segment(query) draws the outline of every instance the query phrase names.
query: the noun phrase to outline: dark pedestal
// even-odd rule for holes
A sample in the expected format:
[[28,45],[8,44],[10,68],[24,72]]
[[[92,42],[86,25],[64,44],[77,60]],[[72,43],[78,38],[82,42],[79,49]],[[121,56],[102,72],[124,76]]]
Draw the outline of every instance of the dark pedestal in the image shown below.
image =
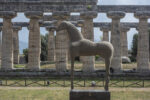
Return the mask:
[[70,100],[110,100],[110,92],[108,91],[92,90],[71,90],[70,93]]

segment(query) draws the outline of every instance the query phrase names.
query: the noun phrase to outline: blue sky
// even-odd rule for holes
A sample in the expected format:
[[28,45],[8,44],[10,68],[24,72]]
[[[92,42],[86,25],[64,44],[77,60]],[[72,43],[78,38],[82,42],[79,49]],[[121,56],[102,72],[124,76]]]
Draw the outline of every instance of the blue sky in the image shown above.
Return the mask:
[[[98,5],[150,5],[150,0],[99,0],[98,3]],[[28,32],[27,28],[22,28],[21,32],[20,30],[19,33],[19,41],[21,41],[27,43],[28,43],[28,36],[29,32]],[[99,13],[97,18],[94,19],[94,22],[112,22],[110,21],[112,20],[107,18],[105,13]],[[127,13],[129,14],[126,14],[125,18],[121,19],[121,22],[138,22],[138,19],[134,18],[133,14],[131,13]],[[29,19],[26,18],[23,13],[19,13],[17,17],[12,20],[14,22],[29,22]],[[128,46],[129,50],[131,48],[131,44],[132,40],[134,34],[138,32],[134,29],[130,29],[130,30],[127,35],[128,37]],[[95,41],[99,41],[100,40],[100,36],[102,36],[102,32],[98,29],[100,28],[94,28],[94,39]],[[41,34],[45,34],[48,32],[44,29],[46,28],[41,28]],[[1,23],[2,21],[2,19],[0,19]],[[150,23],[150,20],[149,21]]]

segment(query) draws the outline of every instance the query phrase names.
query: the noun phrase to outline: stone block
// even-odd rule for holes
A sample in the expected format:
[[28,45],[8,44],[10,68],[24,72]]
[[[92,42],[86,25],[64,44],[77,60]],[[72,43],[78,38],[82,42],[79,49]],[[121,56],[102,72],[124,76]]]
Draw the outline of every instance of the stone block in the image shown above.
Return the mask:
[[70,93],[70,100],[110,100],[110,92],[108,91],[92,90],[71,90]]

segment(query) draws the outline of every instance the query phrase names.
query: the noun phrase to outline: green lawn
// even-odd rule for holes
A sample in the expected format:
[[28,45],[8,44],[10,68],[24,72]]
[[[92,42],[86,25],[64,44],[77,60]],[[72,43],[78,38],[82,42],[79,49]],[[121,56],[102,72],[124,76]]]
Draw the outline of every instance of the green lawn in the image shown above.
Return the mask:
[[[57,88],[59,87],[51,88],[43,88],[37,87],[33,88],[33,87],[22,88],[18,88],[12,87],[14,88],[6,87],[0,87],[0,100],[69,100],[69,88]],[[150,96],[150,88],[111,88],[111,100],[149,100]],[[96,89],[98,89],[97,87]]]
[[[136,68],[137,64],[135,63],[130,63],[128,64],[122,64],[123,69],[131,69]],[[96,61],[95,64],[95,68],[98,69],[104,69],[105,67],[105,66],[104,62],[100,61],[101,62]],[[55,68],[55,63],[52,63],[48,62],[50,63],[45,63],[41,64],[41,68]],[[75,69],[82,69],[82,63],[80,62],[75,62]],[[27,65],[23,65],[17,64],[19,65],[14,65],[15,68],[23,68]],[[71,66],[69,61],[68,65],[68,69],[70,69],[70,65]]]

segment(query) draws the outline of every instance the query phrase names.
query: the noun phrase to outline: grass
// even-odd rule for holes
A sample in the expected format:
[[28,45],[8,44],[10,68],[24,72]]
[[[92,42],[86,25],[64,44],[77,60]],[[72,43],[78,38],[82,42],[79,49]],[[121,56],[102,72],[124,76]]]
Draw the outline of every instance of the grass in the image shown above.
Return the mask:
[[[36,88],[15,88],[4,87],[0,88],[0,100],[69,100],[69,94],[70,88],[40,88],[34,87]],[[136,88],[112,88],[110,89],[111,93],[111,100],[149,100],[150,96],[150,88],[140,88],[142,89]],[[102,89],[100,88],[95,88],[98,89]],[[92,89],[94,88],[89,88]]]
[[[127,64],[122,64],[123,69],[131,69],[136,68],[137,64],[135,63],[129,63]],[[104,62],[100,62],[96,61],[95,64],[95,68],[98,69],[105,69],[105,65]],[[41,68],[55,68],[55,63],[44,63],[46,64],[41,64]],[[79,69],[77,70],[82,69],[82,63],[80,62],[75,62],[75,69]],[[16,68],[25,68],[26,65],[24,64],[20,65],[22,64],[18,64],[13,66]],[[69,61],[68,65],[68,69],[70,69],[70,65],[71,66]]]

